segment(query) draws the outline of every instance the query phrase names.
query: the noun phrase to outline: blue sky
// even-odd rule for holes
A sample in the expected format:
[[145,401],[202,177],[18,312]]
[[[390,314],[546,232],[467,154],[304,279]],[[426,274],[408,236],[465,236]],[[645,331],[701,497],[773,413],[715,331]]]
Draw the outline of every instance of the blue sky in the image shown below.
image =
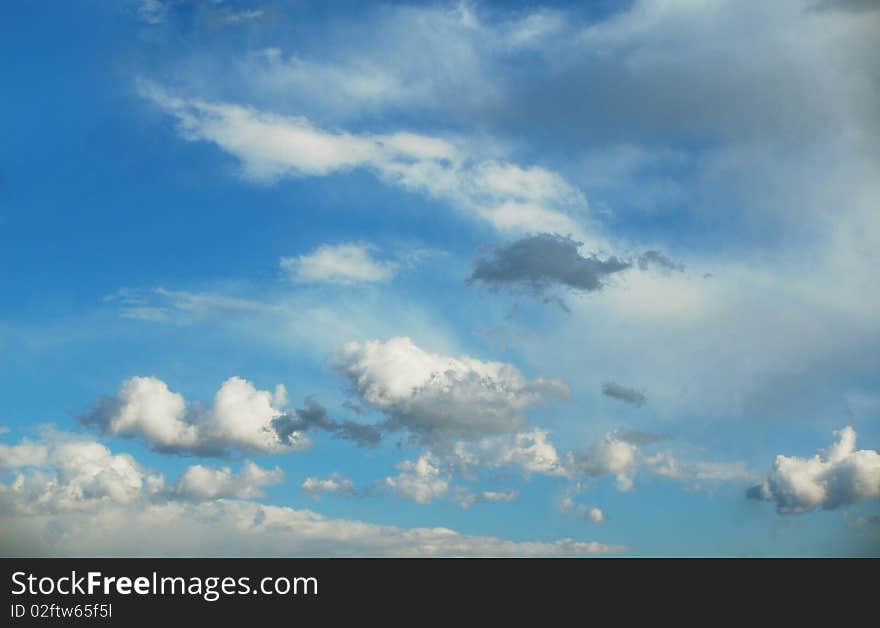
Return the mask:
[[782,0],[771,5],[711,0],[563,3],[341,3],[132,0],[124,2],[17,3],[4,6],[5,129],[0,172],[0,507],[2,553],[61,555],[877,555],[880,550],[880,305],[878,301],[880,72],[873,49],[880,13],[863,3]]

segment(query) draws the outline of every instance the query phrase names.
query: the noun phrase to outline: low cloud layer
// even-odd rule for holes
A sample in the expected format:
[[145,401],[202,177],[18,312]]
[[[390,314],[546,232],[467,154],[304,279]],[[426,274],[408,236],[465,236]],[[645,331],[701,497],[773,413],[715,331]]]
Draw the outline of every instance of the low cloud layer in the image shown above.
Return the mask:
[[[190,466],[171,487],[166,488],[162,476],[149,474],[130,454],[113,454],[106,446],[62,433],[50,433],[38,441],[25,441],[0,448],[0,467],[13,474],[10,482],[0,481],[0,555],[38,557],[95,555],[108,556],[398,556],[574,556],[625,552],[626,547],[566,539],[547,542],[516,542],[488,536],[465,536],[447,528],[403,528],[349,520],[328,518],[314,512],[261,504],[244,498],[258,495],[262,487],[281,481],[280,470],[265,470],[249,462],[235,474],[229,468],[212,469],[199,465]],[[340,478],[334,478],[336,488],[345,484]]]
[[571,392],[563,382],[541,378],[527,380],[514,365],[463,356],[456,358],[428,352],[417,346],[409,337],[399,337],[385,341],[351,342],[336,355],[336,367],[347,379],[362,402],[386,414],[388,429],[405,429],[425,444],[433,444],[455,438],[477,438],[487,435],[519,432],[526,424],[525,410],[550,398],[567,398]]
[[614,382],[607,382],[602,385],[602,393],[607,396],[620,401],[639,407],[643,406],[646,403],[647,399],[644,393],[638,390],[618,384]]
[[223,383],[214,398],[212,405],[187,404],[182,395],[171,391],[165,382],[153,377],[133,377],[124,381],[116,395],[99,400],[93,410],[79,417],[84,424],[96,426],[104,434],[139,438],[156,450],[165,453],[192,454],[207,456],[225,456],[230,452],[275,454],[302,450],[312,445],[306,431],[317,429],[332,432],[334,437],[351,439],[361,444],[375,444],[381,438],[375,427],[349,422],[339,423],[328,417],[325,409],[313,400],[307,400],[305,408],[289,412],[284,410],[287,400],[284,385],[279,385],[272,391],[258,390],[248,381],[238,377],[231,377]]
[[573,290],[591,292],[601,289],[609,276],[629,268],[632,264],[612,256],[603,260],[594,255],[583,257],[578,248],[583,244],[568,237],[547,233],[526,237],[495,249],[491,258],[477,260],[468,283],[480,282],[493,288],[522,288],[540,296],[545,296],[548,290],[557,286]]
[[834,433],[838,439],[826,449],[809,458],[790,457],[781,454],[777,456],[772,470],[761,483],[750,488],[747,493],[749,498],[775,502],[779,514],[801,513],[819,509],[830,510],[851,504],[872,500],[880,500],[880,453],[874,450],[856,450],[856,431],[848,426]]

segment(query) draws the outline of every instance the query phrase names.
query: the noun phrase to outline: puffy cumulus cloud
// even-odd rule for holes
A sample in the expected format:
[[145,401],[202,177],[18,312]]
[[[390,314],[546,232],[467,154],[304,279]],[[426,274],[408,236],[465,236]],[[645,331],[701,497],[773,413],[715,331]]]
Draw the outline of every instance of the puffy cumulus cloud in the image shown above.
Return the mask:
[[598,477],[611,475],[615,476],[618,489],[622,491],[629,491],[633,485],[633,478],[637,469],[637,455],[638,448],[635,444],[621,439],[612,433],[607,435],[602,439],[589,445],[585,451],[579,452],[569,452],[566,457],[565,465],[571,475],[577,477],[581,476]]
[[503,161],[475,159],[445,139],[407,132],[388,134],[359,134],[324,130],[302,116],[286,116],[262,112],[243,106],[173,96],[156,85],[144,80],[139,82],[140,93],[177,119],[180,133],[186,140],[210,142],[240,160],[245,178],[269,183],[284,177],[320,176],[360,168],[371,171],[384,182],[445,201],[468,216],[484,220],[501,231],[526,232],[546,229],[565,234],[582,234],[578,219],[586,213],[587,204],[583,194],[558,174],[540,167],[523,167]]
[[573,514],[584,518],[593,523],[598,525],[604,523],[606,520],[605,514],[601,508],[594,506],[590,507],[585,505],[576,503],[571,496],[565,496],[560,504],[560,511],[565,514]]
[[48,458],[49,450],[45,444],[39,443],[24,439],[16,445],[12,445],[0,444],[0,470],[25,467],[40,466],[44,464]]
[[568,473],[555,446],[549,440],[549,433],[545,430],[537,428],[529,432],[483,438],[473,442],[457,441],[447,456],[455,468],[466,473],[481,467],[490,468],[515,467],[527,474],[531,473],[562,476]]
[[263,496],[263,487],[283,482],[284,475],[281,468],[265,469],[248,460],[238,473],[233,473],[229,467],[215,469],[200,465],[192,465],[183,472],[172,487],[171,494],[176,498],[194,501],[205,501],[223,498],[238,498],[245,499]]
[[790,457],[783,455],[777,456],[772,470],[761,483],[750,488],[747,493],[749,498],[775,502],[779,514],[801,513],[819,509],[831,510],[838,507],[865,501],[880,499],[880,453],[874,450],[856,450],[856,431],[848,426],[834,433],[838,439],[826,449],[809,458]]
[[550,397],[564,398],[569,395],[569,388],[561,382],[542,378],[529,381],[513,365],[491,361],[484,361],[467,356],[456,358],[428,352],[420,348],[409,337],[399,337],[384,341],[351,342],[336,354],[336,367],[346,377],[363,402],[385,413],[388,417],[388,428],[404,428],[424,443],[431,444],[455,438],[477,438],[485,435],[518,432],[525,424],[524,410]]
[[481,282],[492,287],[522,287],[538,295],[545,295],[548,289],[558,286],[574,290],[591,292],[601,289],[609,276],[629,268],[631,264],[612,256],[603,261],[594,255],[583,257],[579,250],[583,243],[555,234],[544,233],[520,239],[495,249],[492,258],[478,260],[469,279],[468,283]]
[[281,384],[273,392],[258,390],[249,382],[239,377],[232,377],[225,381],[215,395],[212,406],[207,407],[196,404],[188,407],[181,395],[170,391],[165,382],[153,377],[133,377],[124,381],[116,395],[99,400],[94,409],[80,418],[86,424],[95,425],[105,434],[140,438],[158,451],[178,453],[196,453],[204,455],[222,455],[231,450],[271,453],[299,450],[309,446],[310,442],[302,432],[290,431],[282,435],[273,428],[273,421],[284,414],[282,408],[286,401],[286,391]]
[[618,384],[614,382],[607,382],[602,385],[602,393],[607,396],[620,401],[639,407],[643,406],[646,403],[647,399],[644,393],[638,390]]
[[313,497],[317,498],[323,493],[330,493],[344,495],[353,495],[357,493],[353,481],[339,473],[332,473],[328,478],[320,478],[312,476],[308,477],[302,482],[300,486],[302,490]]
[[146,496],[159,494],[164,489],[164,480],[161,475],[150,475],[129,454],[114,454],[102,444],[77,439],[67,434],[52,432],[40,443],[23,442],[3,450],[0,455],[13,453],[3,457],[3,467],[14,472],[14,479],[8,484],[0,483],[0,511],[25,514],[46,513],[96,509],[112,504],[125,504],[134,502]]
[[354,441],[360,445],[376,445],[382,437],[378,427],[349,421],[338,422],[328,416],[326,409],[314,399],[307,399],[303,408],[286,411],[287,393],[283,385],[278,385],[274,391],[258,390],[248,381],[238,377],[231,377],[223,383],[215,395],[212,405],[187,404],[181,395],[170,390],[165,382],[156,378],[136,376],[124,381],[116,395],[100,399],[92,410],[79,418],[84,424],[96,426],[105,434],[139,438],[159,452],[222,456],[231,451],[274,454],[305,449],[312,444],[305,432],[317,430],[329,431],[334,437]]
[[594,541],[585,542],[568,539],[545,542],[522,542],[487,536],[467,536],[447,528],[403,528],[343,519],[334,519],[309,511],[236,500],[221,500],[198,503],[180,502],[142,503],[71,513],[47,514],[25,517],[0,512],[0,554],[7,556],[299,556],[583,556],[624,553],[628,548]]
[[390,279],[396,270],[396,263],[379,260],[372,255],[375,247],[362,243],[345,243],[336,245],[323,245],[311,252],[297,257],[286,257],[281,259],[280,266],[294,281],[306,283],[328,283],[349,284],[361,282],[375,282]]
[[441,468],[441,464],[437,457],[429,453],[424,453],[415,461],[403,461],[396,466],[400,472],[397,476],[390,476],[385,478],[385,486],[396,496],[414,501],[421,504],[428,503],[446,494],[450,484],[450,474]]

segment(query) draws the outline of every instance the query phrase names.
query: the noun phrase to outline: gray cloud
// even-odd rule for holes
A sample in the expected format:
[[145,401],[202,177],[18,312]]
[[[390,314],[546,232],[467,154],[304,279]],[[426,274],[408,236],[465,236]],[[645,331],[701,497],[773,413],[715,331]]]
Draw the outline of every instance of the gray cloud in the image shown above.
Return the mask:
[[478,259],[467,283],[481,282],[494,288],[521,286],[542,297],[550,287],[559,286],[575,290],[592,292],[602,288],[606,277],[631,267],[630,263],[613,256],[603,260],[594,255],[583,257],[578,250],[581,243],[569,238],[555,234],[546,233],[526,237],[495,249],[492,259]]
[[645,270],[655,268],[667,271],[675,271],[682,272],[686,269],[684,265],[674,261],[660,251],[653,250],[649,250],[639,256],[637,261],[640,269]]
[[615,432],[614,434],[616,438],[634,445],[641,446],[648,445],[670,439],[672,437],[668,434],[647,432],[636,430],[625,430],[627,431]]
[[348,420],[339,422],[330,417],[325,407],[312,398],[306,398],[303,408],[298,408],[294,411],[285,413],[272,420],[272,427],[282,442],[286,442],[290,435],[311,430],[325,431],[332,433],[334,438],[353,441],[359,446],[375,446],[381,441],[382,433],[380,426],[359,423]]
[[644,393],[635,389],[623,386],[614,382],[607,382],[602,385],[602,393],[605,395],[615,399],[635,406],[640,407],[646,403],[647,399]]

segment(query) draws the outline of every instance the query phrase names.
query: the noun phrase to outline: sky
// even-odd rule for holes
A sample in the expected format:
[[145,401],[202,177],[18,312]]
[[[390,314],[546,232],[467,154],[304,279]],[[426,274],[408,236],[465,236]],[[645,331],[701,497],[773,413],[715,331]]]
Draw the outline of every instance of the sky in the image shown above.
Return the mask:
[[714,0],[389,3],[201,0],[85,0],[4,4],[0,62],[6,85],[0,158],[0,555],[39,556],[879,556],[880,544],[880,60],[876,48],[880,8],[870,1],[782,0],[773,3]]

